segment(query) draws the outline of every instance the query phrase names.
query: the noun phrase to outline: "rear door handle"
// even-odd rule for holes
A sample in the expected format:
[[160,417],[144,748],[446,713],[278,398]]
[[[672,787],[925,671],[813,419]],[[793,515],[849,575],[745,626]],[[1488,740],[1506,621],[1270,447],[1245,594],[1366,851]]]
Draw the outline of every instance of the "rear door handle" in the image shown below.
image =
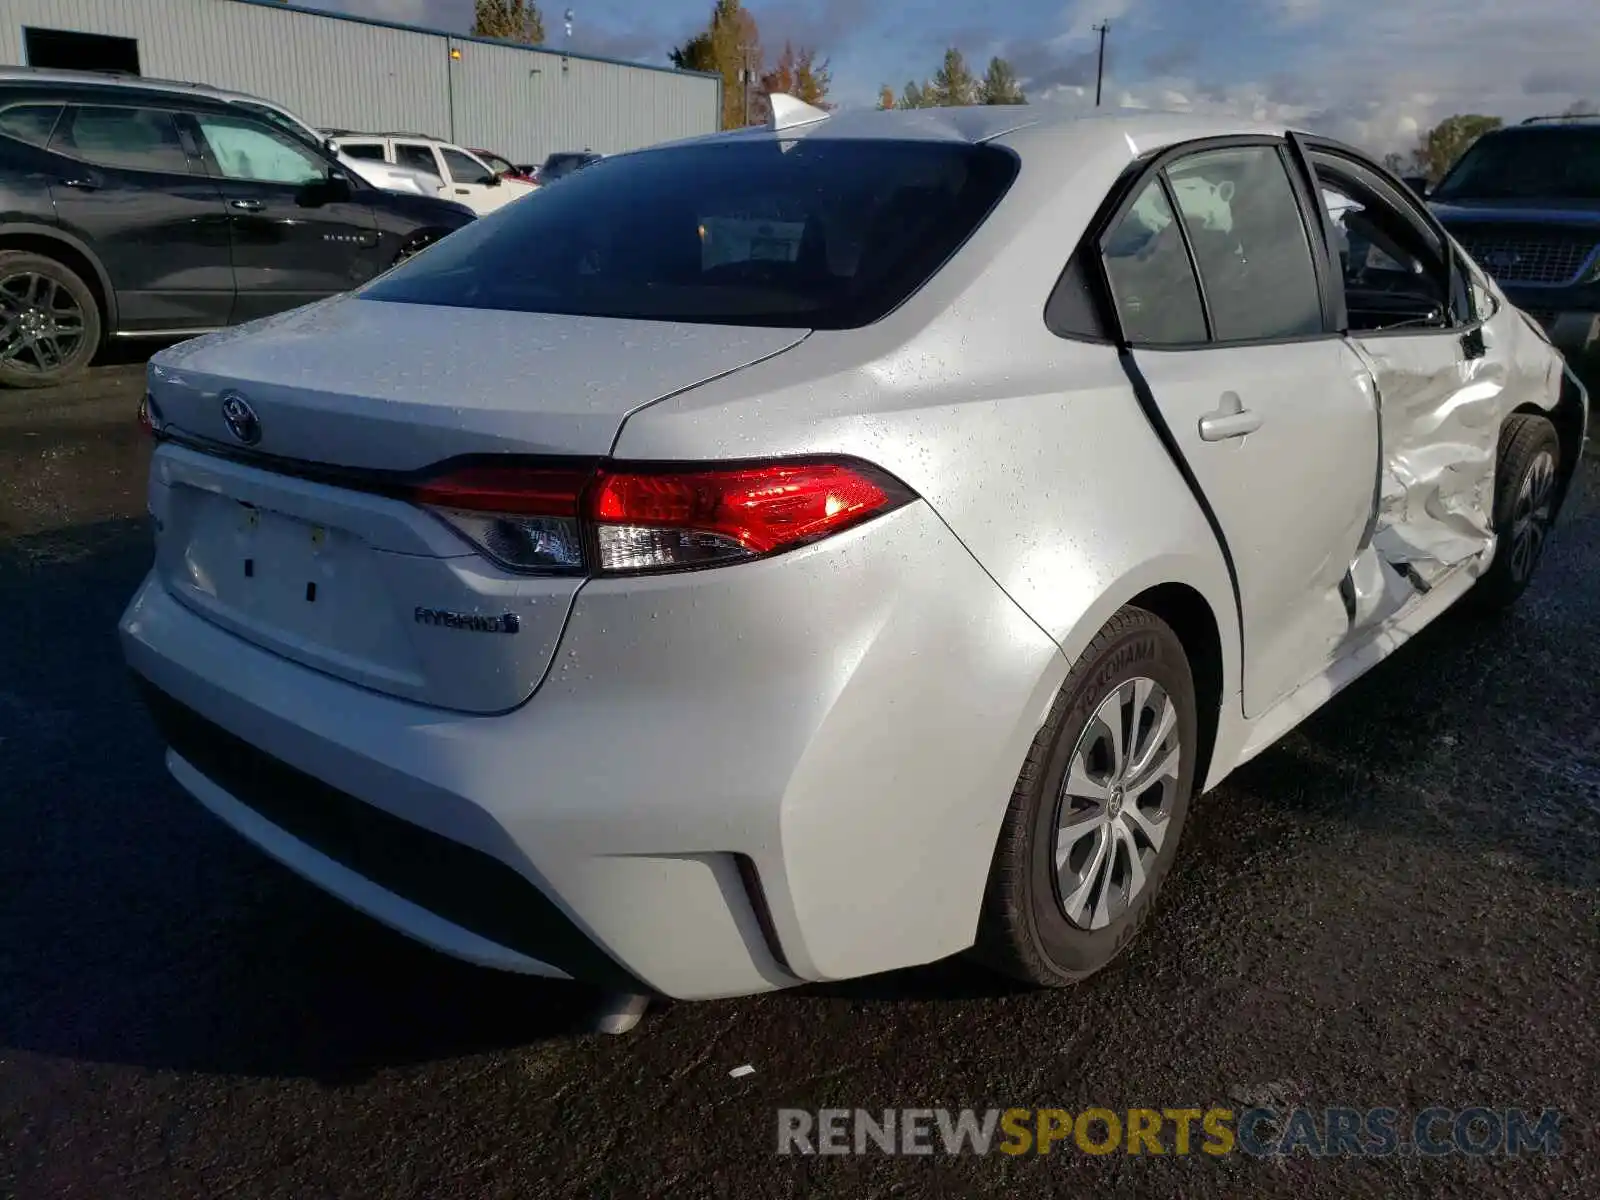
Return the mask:
[[60,182],[63,186],[85,191],[94,191],[100,189],[99,181],[91,177],[62,178]]
[[1200,417],[1199,433],[1202,440],[1212,442],[1245,436],[1258,430],[1263,422],[1262,414],[1244,408],[1238,395],[1232,391],[1223,393],[1219,409]]
[[236,210],[248,212],[260,212],[264,206],[260,200],[252,199],[234,199],[229,201],[229,206]]

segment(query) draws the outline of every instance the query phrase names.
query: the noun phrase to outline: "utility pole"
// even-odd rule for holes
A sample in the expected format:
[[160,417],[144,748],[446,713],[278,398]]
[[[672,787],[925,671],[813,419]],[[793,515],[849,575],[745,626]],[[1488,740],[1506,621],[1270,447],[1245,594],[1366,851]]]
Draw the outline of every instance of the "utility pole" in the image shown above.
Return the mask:
[[1101,106],[1104,73],[1106,40],[1110,27],[1110,20],[1106,19],[1092,27],[1092,31],[1099,33],[1099,45],[1097,67],[1096,94],[1095,107]]

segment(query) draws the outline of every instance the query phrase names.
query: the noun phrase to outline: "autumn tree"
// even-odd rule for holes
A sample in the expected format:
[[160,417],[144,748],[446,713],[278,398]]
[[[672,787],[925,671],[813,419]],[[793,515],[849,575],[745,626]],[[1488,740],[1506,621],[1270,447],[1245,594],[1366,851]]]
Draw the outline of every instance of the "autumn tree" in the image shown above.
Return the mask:
[[475,0],[475,15],[471,33],[475,36],[494,38],[535,45],[543,43],[545,36],[543,17],[536,3],[531,0]]
[[879,100],[877,106],[879,110],[891,110],[897,107],[897,102],[895,94],[891,86],[886,83],[880,86]]
[[932,100],[931,106],[955,107],[972,105],[978,101],[979,82],[973,75],[959,49],[952,47],[946,51],[943,62],[928,86],[923,89],[925,97],[931,94]]
[[723,81],[723,128],[744,127],[756,118],[747,103],[747,97],[759,95],[757,80],[762,71],[763,57],[756,20],[737,0],[716,0],[707,28],[682,45],[669,52],[669,59],[680,69],[704,71],[720,75]]
[[806,103],[829,110],[832,106],[826,99],[831,81],[831,72],[827,60],[817,62],[815,50],[808,48],[796,49],[787,41],[775,66],[760,77],[763,96],[779,93],[788,94]]
[[1019,105],[1027,102],[1014,70],[1008,61],[997,56],[992,58],[978,90],[980,102],[985,105]]
[[1432,182],[1437,182],[1460,157],[1483,135],[1502,126],[1502,118],[1473,114],[1458,114],[1447,118],[1426,132],[1421,138],[1415,154],[1420,171]]

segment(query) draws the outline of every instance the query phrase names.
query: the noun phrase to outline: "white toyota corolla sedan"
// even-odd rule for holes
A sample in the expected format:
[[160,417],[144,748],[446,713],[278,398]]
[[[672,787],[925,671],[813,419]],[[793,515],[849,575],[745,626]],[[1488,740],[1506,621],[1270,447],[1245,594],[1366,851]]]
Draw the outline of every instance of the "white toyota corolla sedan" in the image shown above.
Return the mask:
[[1174,864],[1188,805],[1459,601],[1504,608],[1529,584],[1586,438],[1586,397],[1557,354],[1396,178],[1351,148],[1273,127],[1158,114],[1073,118],[1030,107],[823,114],[780,96],[773,125],[613,157],[453,235],[354,293],[165,350],[148,369],[156,564],[126,610],[120,636],[166,739],[170,772],[201,804],[264,851],[362,911],[441,951],[492,967],[686,999],[729,996],[922,964],[964,951],[1041,986],[1083,979],[1129,943]]

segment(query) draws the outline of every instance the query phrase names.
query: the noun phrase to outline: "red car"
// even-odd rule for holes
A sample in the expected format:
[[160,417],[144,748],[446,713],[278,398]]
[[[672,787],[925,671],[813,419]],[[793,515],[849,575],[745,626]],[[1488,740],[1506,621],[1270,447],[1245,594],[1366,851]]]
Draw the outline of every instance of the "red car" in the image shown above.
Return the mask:
[[535,174],[514,164],[503,156],[485,150],[468,147],[473,153],[483,160],[499,176],[534,184],[539,182]]

